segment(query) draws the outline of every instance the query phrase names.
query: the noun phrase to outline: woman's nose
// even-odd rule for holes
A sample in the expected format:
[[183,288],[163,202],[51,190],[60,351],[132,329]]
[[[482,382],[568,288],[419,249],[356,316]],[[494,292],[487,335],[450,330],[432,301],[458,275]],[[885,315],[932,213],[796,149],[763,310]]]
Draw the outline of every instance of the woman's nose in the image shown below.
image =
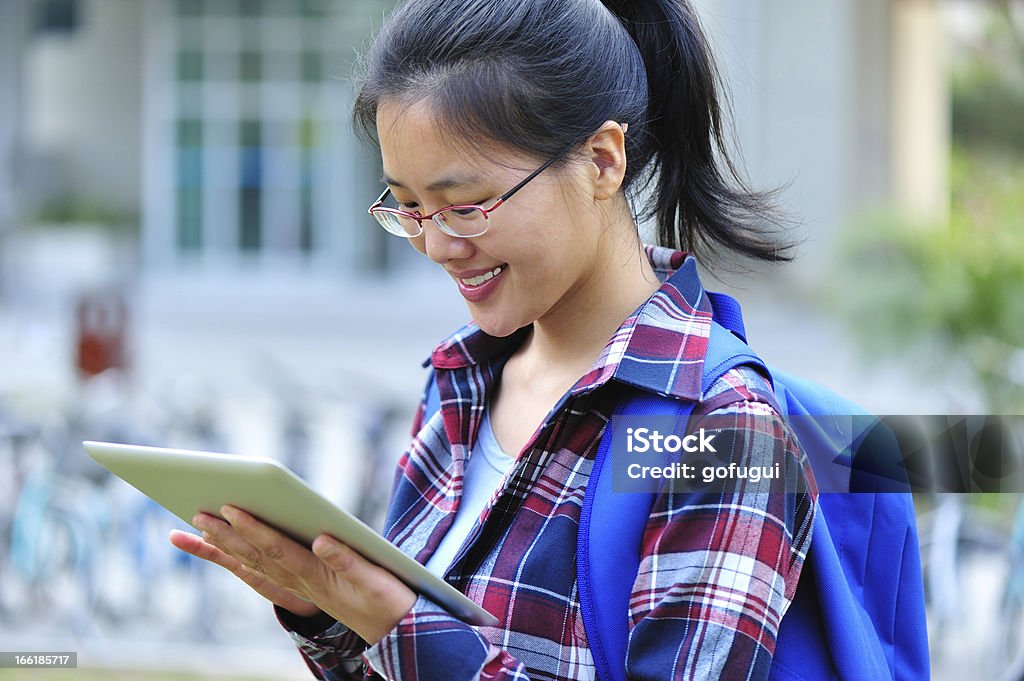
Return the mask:
[[423,220],[423,233],[416,241],[420,242],[413,245],[437,264],[443,265],[452,260],[469,258],[475,251],[471,239],[454,237],[441,231],[433,220]]

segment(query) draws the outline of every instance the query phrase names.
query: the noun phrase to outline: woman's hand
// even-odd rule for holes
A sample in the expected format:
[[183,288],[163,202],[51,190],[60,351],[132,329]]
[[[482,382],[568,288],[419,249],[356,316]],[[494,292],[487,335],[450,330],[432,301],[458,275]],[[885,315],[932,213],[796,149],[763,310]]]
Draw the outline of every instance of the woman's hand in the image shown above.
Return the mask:
[[228,522],[203,512],[194,516],[192,524],[203,532],[202,538],[185,532],[173,531],[170,537],[171,543],[181,550],[226,568],[269,601],[299,616],[308,617],[324,612],[346,625],[368,643],[374,644],[392,630],[411,608],[417,595],[388,571],[368,561],[348,546],[326,534],[316,537],[311,551],[241,510],[231,506],[223,506],[220,512]]

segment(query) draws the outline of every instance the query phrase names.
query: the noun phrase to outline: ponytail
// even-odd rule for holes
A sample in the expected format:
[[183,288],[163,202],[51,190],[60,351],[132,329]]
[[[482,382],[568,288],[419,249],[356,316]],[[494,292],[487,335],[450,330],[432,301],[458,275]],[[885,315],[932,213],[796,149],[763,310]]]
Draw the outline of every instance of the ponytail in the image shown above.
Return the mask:
[[719,96],[721,79],[697,17],[687,0],[602,0],[606,7],[622,22],[640,50],[646,68],[648,88],[647,139],[640,141],[648,153],[641,154],[651,165],[649,179],[656,182],[656,189],[642,216],[656,219],[660,244],[701,254],[708,250],[715,254],[723,247],[743,256],[766,261],[792,261],[793,244],[780,239],[787,222],[773,206],[774,192],[752,192],[729,155]]

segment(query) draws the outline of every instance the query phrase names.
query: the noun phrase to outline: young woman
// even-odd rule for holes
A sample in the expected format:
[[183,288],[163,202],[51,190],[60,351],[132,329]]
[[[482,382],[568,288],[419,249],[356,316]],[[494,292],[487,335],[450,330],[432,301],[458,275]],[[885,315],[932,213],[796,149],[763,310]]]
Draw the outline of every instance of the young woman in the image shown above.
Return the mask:
[[[666,491],[657,497],[646,528],[631,603],[627,672],[632,679],[765,679],[780,620],[794,594],[810,539],[815,490],[810,468],[777,410],[767,379],[752,369],[735,369],[702,391],[701,369],[710,329],[710,307],[697,275],[695,257],[717,262],[730,253],[773,261],[787,252],[773,240],[764,197],[744,190],[725,154],[715,70],[692,8],[681,0],[409,0],[392,14],[369,51],[355,109],[355,124],[379,143],[387,188],[370,209],[381,225],[445,269],[474,320],[435,349],[430,357],[442,410],[427,419],[421,406],[412,444],[401,460],[386,528],[387,537],[498,617],[498,627],[468,626],[328,535],[318,537],[310,552],[236,509],[225,508],[226,523],[205,514],[194,519],[204,537],[176,533],[177,547],[226,567],[270,601],[320,679],[591,679],[595,674],[576,589],[575,547],[581,504],[598,443],[612,410],[628,395],[641,390],[697,403],[690,425],[714,418],[738,463],[781,467],[794,494],[752,494],[738,488],[704,496]],[[647,196],[662,247],[641,245],[634,206]]]

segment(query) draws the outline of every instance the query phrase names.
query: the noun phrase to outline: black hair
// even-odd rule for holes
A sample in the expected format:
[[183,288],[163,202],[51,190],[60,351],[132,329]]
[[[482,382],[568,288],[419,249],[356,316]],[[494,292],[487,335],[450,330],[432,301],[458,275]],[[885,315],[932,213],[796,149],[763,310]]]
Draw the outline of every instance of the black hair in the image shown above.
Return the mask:
[[747,257],[768,261],[790,261],[793,245],[782,240],[780,232],[785,222],[772,206],[773,193],[751,191],[730,158],[719,96],[720,78],[698,20],[687,0],[488,0],[406,0],[389,17],[363,59],[353,117],[357,132],[376,142],[376,113],[380,101],[393,98],[408,103],[427,99],[439,114],[441,129],[470,144],[495,141],[543,158],[552,158],[594,133],[608,119],[629,125],[626,140],[627,171],[622,187],[632,199],[649,196],[637,219],[656,218],[660,244],[692,252],[702,259],[721,255],[718,246]]

